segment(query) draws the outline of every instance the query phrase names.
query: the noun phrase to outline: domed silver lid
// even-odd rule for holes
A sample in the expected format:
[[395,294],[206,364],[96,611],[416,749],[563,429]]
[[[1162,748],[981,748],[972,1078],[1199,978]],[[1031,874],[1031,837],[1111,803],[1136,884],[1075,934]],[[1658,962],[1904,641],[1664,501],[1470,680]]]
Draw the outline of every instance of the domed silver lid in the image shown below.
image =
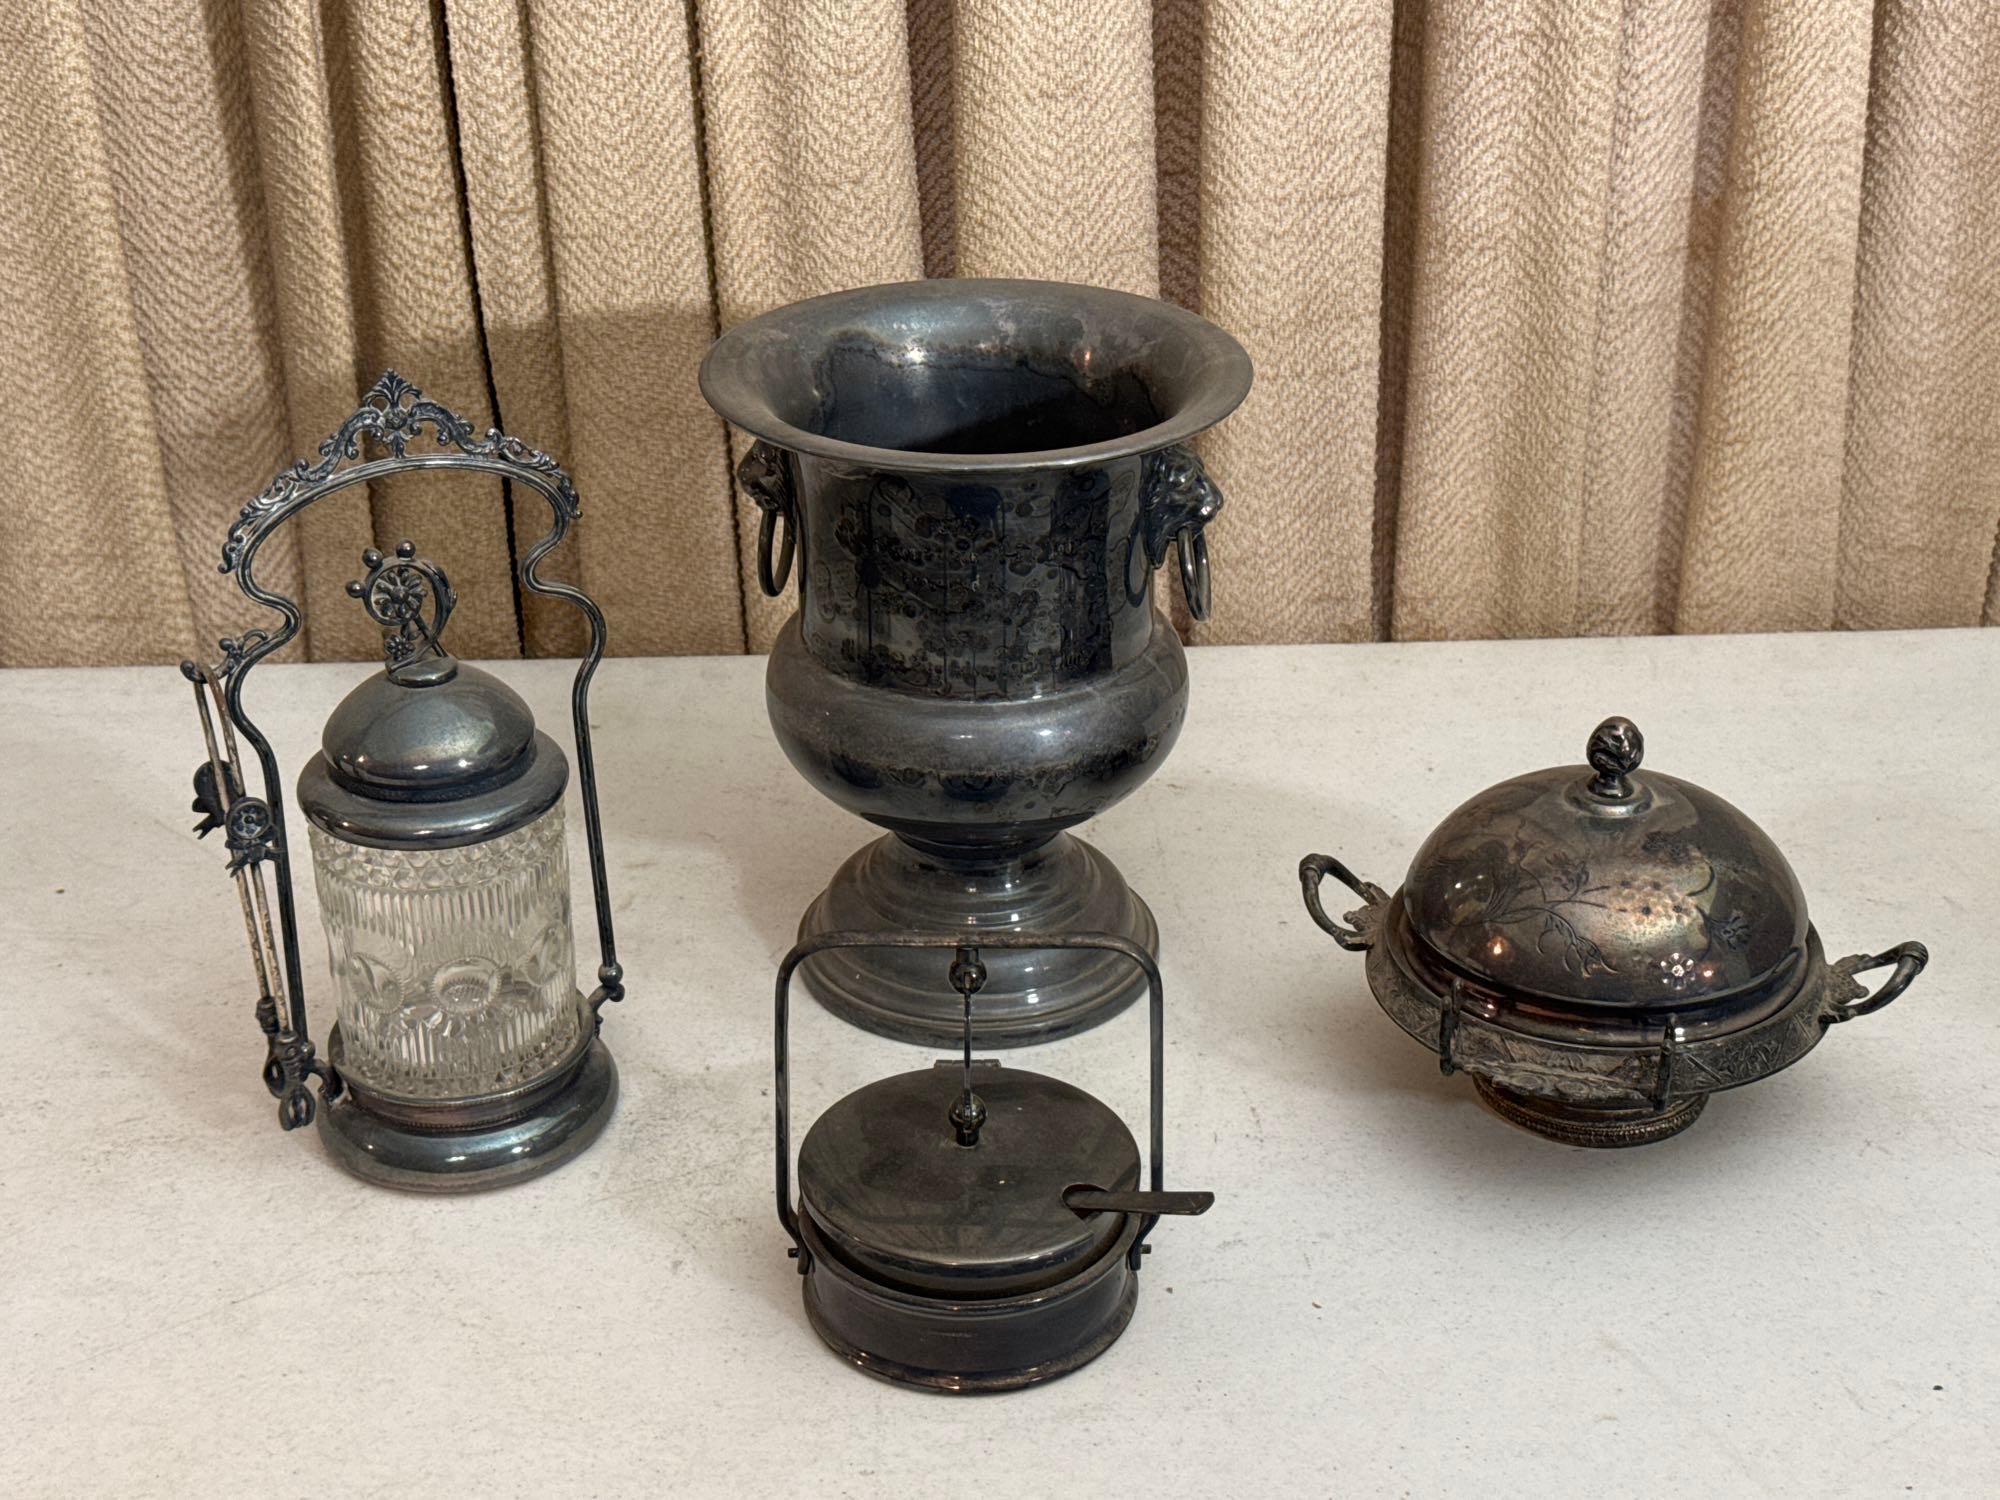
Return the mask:
[[[301,809],[316,826],[350,842],[389,848],[439,848],[482,842],[526,825],[559,801],[567,787],[568,760],[552,739],[536,729],[530,708],[515,691],[489,673],[455,660],[438,642],[455,598],[443,574],[403,542],[388,560],[372,550],[363,555],[371,573],[348,588],[385,627],[386,668],[355,687],[334,710],[323,730],[322,749],[304,768],[297,788]],[[422,614],[427,603],[435,610],[428,623]]]
[[1798,976],[1807,955],[1808,920],[1804,896],[1789,865],[1765,833],[1733,805],[1701,787],[1641,767],[1644,740],[1630,720],[1612,717],[1590,736],[1587,767],[1567,765],[1526,774],[1482,791],[1450,814],[1423,845],[1412,864],[1401,896],[1412,956],[1501,995],[1582,1010],[1624,1014],[1721,1006],[1755,997]]

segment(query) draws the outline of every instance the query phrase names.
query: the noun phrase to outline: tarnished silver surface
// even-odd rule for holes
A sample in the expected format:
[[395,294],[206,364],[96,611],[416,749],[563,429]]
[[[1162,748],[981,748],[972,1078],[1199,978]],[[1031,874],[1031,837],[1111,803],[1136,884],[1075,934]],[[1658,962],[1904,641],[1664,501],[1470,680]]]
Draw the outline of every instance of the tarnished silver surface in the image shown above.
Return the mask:
[[895,1383],[960,1394],[1018,1389],[1069,1374],[1103,1353],[1125,1330],[1137,1305],[1138,1279],[1130,1254],[1142,1221],[1135,1215],[1120,1216],[1115,1238],[1104,1251],[1059,1282],[1010,1296],[953,1298],[909,1292],[855,1271],[830,1252],[819,1223],[806,1206],[800,1217],[801,1242],[813,1268],[801,1287],[810,1326],[835,1353],[861,1371]]
[[[1192,616],[1205,619],[1212,598],[1206,532],[1223,499],[1186,441],[1226,416],[1249,391],[1250,360],[1229,334],[1177,306],[1102,288],[1023,280],[951,279],[854,289],[779,308],[728,330],[702,364],[701,389],[721,415],[757,437],[738,465],[739,483],[761,512],[757,572],[765,593],[778,597],[796,572],[799,607],[770,654],[766,696],[777,738],[801,774],[833,801],[888,830],[901,847],[875,846],[841,868],[803,921],[802,935],[842,929],[954,931],[973,942],[993,934],[1109,931],[1151,949],[1158,937],[1151,918],[1108,859],[1078,857],[1064,835],[1138,787],[1169,753],[1185,718],[1187,669],[1178,636],[1154,607],[1153,573],[1173,559]],[[1142,993],[1131,971],[1076,949],[998,962],[980,1015],[980,1043],[995,1047],[1056,1038],[1104,1021]],[[901,954],[858,951],[819,957],[802,974],[814,996],[855,1023],[904,1039],[944,1041],[958,1029],[955,1008],[916,982]]]
[[[1164,1189],[1164,994],[1157,966],[1145,949],[1117,934],[1003,935],[984,948],[937,933],[848,931],[806,937],[783,960],[774,991],[777,1216],[792,1241],[809,1320],[824,1341],[857,1368],[895,1382],[960,1393],[1011,1389],[1052,1379],[1086,1364],[1117,1338],[1131,1318],[1146,1239],[1162,1215],[1197,1216],[1213,1205],[1213,1193]],[[1149,995],[1150,1135],[1144,1178],[1137,1141],[1113,1109],[1070,1083],[973,1057],[976,1005],[991,977],[986,956],[1045,945],[1092,949],[1135,966]],[[813,954],[879,946],[928,960],[935,984],[943,954],[952,954],[944,976],[959,997],[960,1058],[877,1081],[842,1098],[819,1116],[799,1149],[796,1204],[791,1170],[789,993],[792,977]]]
[[301,770],[298,782],[299,807],[310,822],[350,843],[384,848],[413,849],[459,847],[491,840],[532,823],[562,798],[569,781],[568,758],[548,734],[535,729],[527,747],[503,774],[468,785],[458,794],[433,800],[372,794],[340,779],[324,753],[314,755]]
[[[1424,843],[1394,897],[1326,855],[1307,856],[1299,869],[1309,912],[1344,948],[1366,950],[1369,985],[1388,1016],[1438,1054],[1443,1069],[1473,1073],[1487,1102],[1505,1117],[1568,1144],[1622,1146],[1662,1139],[1692,1123],[1708,1093],[1754,1081],[1788,1066],[1811,1049],[1830,1026],[1889,1004],[1921,971],[1929,956],[1920,943],[1828,963],[1793,872],[1767,836],[1740,811],[1701,787],[1640,768],[1644,741],[1630,721],[1613,718],[1590,736],[1587,767],[1557,767],[1502,782],[1462,804]],[[1364,899],[1342,926],[1326,915],[1319,885],[1331,873]],[[1872,997],[1856,975],[1891,964],[1895,972]]]
[[797,1169],[800,1214],[811,1219],[837,1259],[860,1269],[874,1281],[929,1295],[977,1299],[1046,1289],[1100,1258],[1125,1226],[1125,1215],[1075,1212],[1065,1202],[1064,1189],[1083,1182],[1114,1191],[1138,1188],[1141,1156],[1131,1132],[1107,1105],[1063,1080],[1020,1069],[989,1066],[974,1073],[983,1124],[969,1150],[949,1128],[961,1078],[946,1064],[876,1080],[842,1098],[819,1116],[800,1147]]
[[404,541],[387,557],[371,547],[363,553],[364,577],[348,583],[348,592],[384,630],[385,668],[359,682],[334,709],[323,731],[321,750],[304,767],[299,780],[300,809],[320,828],[352,843],[400,849],[455,847],[490,839],[528,825],[560,800],[568,783],[568,760],[553,740],[536,729],[532,714],[517,692],[489,672],[457,661],[441,643],[457,598],[443,570]]
[[[1754,1081],[1797,1061],[1819,1041],[1841,1003],[1864,992],[1848,973],[1825,962],[1817,933],[1809,933],[1808,982],[1796,986],[1776,1012],[1744,1027],[1700,1038],[1668,1037],[1663,1026],[1650,1041],[1623,1041],[1577,1029],[1567,1038],[1526,1032],[1504,1021],[1499,1004],[1462,985],[1446,1043],[1453,1067],[1491,1080],[1518,1092],[1576,1104],[1620,1108],[1653,1104],[1664,1088],[1668,1097],[1712,1091]],[[1413,1037],[1438,1051],[1453,993],[1432,991],[1404,965],[1408,939],[1373,944],[1365,959],[1369,984],[1385,1013]],[[1391,926],[1399,913],[1391,906]]]
[[[547,1170],[594,1140],[616,1097],[616,1071],[597,1036],[603,1005],[623,1000],[625,974],[616,954],[590,726],[589,687],[606,645],[606,620],[588,593],[538,572],[581,514],[575,487],[556,460],[496,428],[485,432],[387,370],[338,430],[244,505],[224,540],[221,565],[249,599],[278,613],[280,624],[221,640],[217,664],[181,663],[195,693],[208,756],[195,774],[197,834],[224,829],[259,988],[254,1014],[267,1042],[262,1075],[287,1131],[318,1121],[332,1156],[358,1175],[395,1186],[446,1192],[495,1185]],[[590,636],[569,692],[576,767],[601,957],[573,1052],[552,1072],[500,1093],[435,1100],[389,1099],[341,1073],[337,1029],[322,1060],[309,1030],[284,796],[276,751],[242,704],[249,672],[295,637],[305,621],[300,604],[257,578],[258,553],[280,528],[319,501],[356,486],[423,469],[490,473],[541,494],[551,509],[552,527],[520,557],[517,578],[527,591],[568,602],[583,614]],[[442,644],[457,597],[444,571],[404,539],[387,554],[368,547],[347,592],[381,628],[385,667],[339,704],[298,784],[301,810],[317,828],[349,844],[428,852],[483,843],[533,822],[563,798],[571,764],[515,691],[482,670],[459,663]],[[238,736],[259,765],[263,795],[251,795]]]
[[[1799,967],[1807,931],[1804,897],[1789,865],[1764,833],[1735,807],[1701,788],[1658,773],[1629,779],[1623,796],[1596,791],[1597,778],[1575,767],[1558,767],[1515,778],[1481,792],[1446,817],[1413,859],[1401,898],[1413,930],[1439,959],[1504,996],[1545,1002],[1627,1014],[1640,1024],[1665,1011],[1740,1015],[1747,993]],[[1606,756],[1613,737],[1599,731],[1592,754]],[[1636,748],[1625,763],[1628,775],[1639,764]]]

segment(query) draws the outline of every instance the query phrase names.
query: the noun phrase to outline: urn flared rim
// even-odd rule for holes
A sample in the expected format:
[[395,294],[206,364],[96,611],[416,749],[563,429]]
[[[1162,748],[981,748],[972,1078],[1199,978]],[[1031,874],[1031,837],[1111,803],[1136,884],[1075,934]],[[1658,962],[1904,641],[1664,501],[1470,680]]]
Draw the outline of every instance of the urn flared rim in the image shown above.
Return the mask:
[[[727,421],[788,451],[879,469],[973,474],[1034,468],[1073,468],[1149,453],[1185,440],[1225,419],[1247,396],[1253,376],[1249,356],[1235,337],[1198,315],[1158,299],[1084,284],[1025,279],[943,278],[856,288],[788,304],[737,325],[719,337],[700,366],[699,381],[703,397]],[[1051,324],[1079,327],[1092,336],[1075,339],[1078,375],[1093,375],[1092,358],[1125,356],[1115,372],[1137,377],[1160,412],[1157,421],[1100,440],[1011,451],[960,451],[856,442],[793,421],[776,370],[833,350],[844,337],[908,351],[914,364],[944,348],[973,348],[962,336],[983,318],[993,323],[995,339],[978,346],[991,353],[1009,328],[1043,334],[1033,347],[1046,356],[1055,341],[1047,337]]]

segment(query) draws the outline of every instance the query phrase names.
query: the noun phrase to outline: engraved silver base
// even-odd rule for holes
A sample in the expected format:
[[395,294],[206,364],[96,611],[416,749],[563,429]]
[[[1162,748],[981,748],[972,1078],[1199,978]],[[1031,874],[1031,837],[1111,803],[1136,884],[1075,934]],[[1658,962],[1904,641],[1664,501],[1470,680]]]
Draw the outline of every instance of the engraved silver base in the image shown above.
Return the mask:
[[618,1072],[607,1046],[592,1038],[575,1066],[546,1089],[538,1088],[523,1103],[523,1110],[496,1122],[455,1124],[450,1106],[438,1111],[440,1120],[453,1128],[427,1128],[377,1113],[352,1087],[318,1109],[321,1140],[334,1160],[358,1178],[397,1189],[428,1193],[465,1193],[510,1185],[547,1173],[584,1151],[600,1134],[614,1109],[618,1091]]
[[[892,834],[866,846],[846,862],[801,921],[800,938],[834,930],[962,932],[970,943],[993,932],[1111,932],[1157,954],[1159,937],[1152,914],[1105,855],[1065,832],[1012,858],[971,861],[915,846]],[[1130,961],[1102,950],[986,950],[981,954],[989,975],[974,1003],[974,1045],[1001,1048],[1044,1042],[1079,1032],[1107,1020],[1146,993],[1146,978]],[[963,1035],[962,1000],[942,982],[935,954],[927,950],[854,949],[818,954],[801,965],[800,976],[813,996],[835,1014],[875,1034],[928,1045],[957,1043]]]
[[1699,1117],[1708,1100],[1706,1093],[1682,1097],[1660,1108],[1585,1108],[1514,1091],[1475,1074],[1474,1080],[1480,1100],[1498,1116],[1531,1132],[1566,1145],[1595,1148],[1620,1148],[1658,1142],[1683,1131]]

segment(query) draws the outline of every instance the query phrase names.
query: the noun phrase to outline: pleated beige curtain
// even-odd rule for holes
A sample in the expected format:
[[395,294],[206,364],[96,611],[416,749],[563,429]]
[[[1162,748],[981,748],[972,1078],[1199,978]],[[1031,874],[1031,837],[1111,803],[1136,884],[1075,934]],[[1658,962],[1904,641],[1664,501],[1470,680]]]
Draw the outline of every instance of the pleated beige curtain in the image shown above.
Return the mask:
[[[691,0],[687,0],[0,0],[0,344],[9,396],[11,502],[0,516],[0,663],[170,661],[257,621],[214,564],[227,521],[283,464],[315,450],[384,366],[567,461],[586,505],[569,569],[604,602],[620,652],[733,652],[767,647],[785,610],[759,596],[732,465],[742,445],[699,401],[694,370],[716,331],[777,303],[848,285],[926,275],[1046,275],[1159,294],[1201,310],[1246,342],[1259,372],[1249,403],[1203,445],[1230,503],[1214,535],[1216,611],[1194,638],[1230,642],[1969,625],[2000,617],[2000,9],[1956,0]],[[486,657],[573,651],[576,621],[513,590],[509,560],[548,525],[535,496],[465,476],[403,481],[326,504],[291,531],[268,574],[306,600],[311,657],[372,655],[374,631],[341,592],[366,545],[412,536],[454,576],[458,649]]]

